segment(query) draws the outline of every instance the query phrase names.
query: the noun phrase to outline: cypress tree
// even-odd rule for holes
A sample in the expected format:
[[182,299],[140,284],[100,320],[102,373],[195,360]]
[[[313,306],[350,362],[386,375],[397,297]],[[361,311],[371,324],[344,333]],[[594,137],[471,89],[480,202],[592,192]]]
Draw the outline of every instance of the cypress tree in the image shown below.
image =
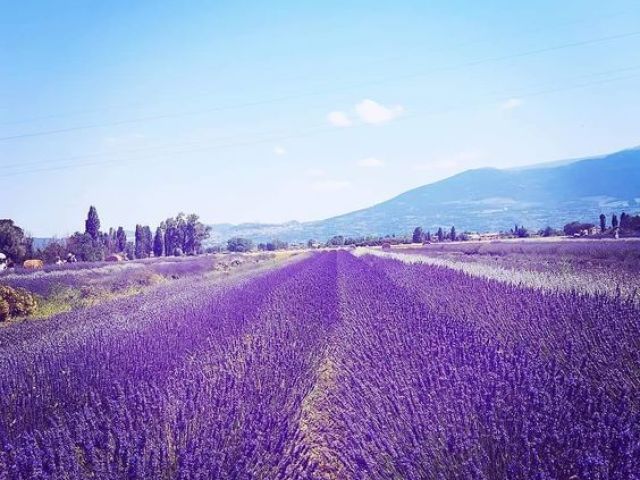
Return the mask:
[[414,230],[412,237],[412,242],[415,243],[421,243],[423,240],[423,233],[422,228],[418,226]]
[[153,250],[154,256],[159,257],[163,255],[164,251],[164,235],[161,228],[157,227],[155,235],[153,245]]
[[151,230],[149,226],[145,226],[143,227],[144,249],[145,257],[149,257],[151,254],[153,250],[153,236]]
[[90,206],[87,218],[85,222],[85,233],[89,234],[95,241],[99,235],[100,226],[100,222],[97,210],[94,206]]
[[119,226],[117,230],[116,235],[116,243],[117,251],[120,252],[124,252],[126,248],[127,243],[127,239],[126,234],[123,228],[124,227]]
[[134,248],[135,258],[140,259],[138,258],[143,258],[143,251],[144,247],[143,245],[142,226],[136,223],[135,232],[135,246]]

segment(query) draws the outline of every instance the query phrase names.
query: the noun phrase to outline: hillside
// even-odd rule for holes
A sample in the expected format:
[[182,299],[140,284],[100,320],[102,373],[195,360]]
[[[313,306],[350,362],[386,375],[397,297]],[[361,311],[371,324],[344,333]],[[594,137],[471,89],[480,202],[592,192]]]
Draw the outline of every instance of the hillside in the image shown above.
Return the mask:
[[249,237],[257,241],[278,238],[289,241],[304,241],[310,238],[325,240],[335,234],[350,235],[372,235],[394,233],[407,233],[417,225],[430,230],[455,225],[459,231],[497,231],[511,228],[515,224],[522,224],[531,229],[543,228],[547,225],[560,227],[569,220],[580,220],[596,222],[600,213],[608,214],[625,210],[632,212],[640,210],[640,147],[602,156],[580,160],[562,161],[519,169],[504,170],[489,168],[470,170],[437,182],[416,188],[374,206],[324,220],[312,222],[290,222],[278,225],[269,224],[213,225],[215,240],[220,241],[235,235]]

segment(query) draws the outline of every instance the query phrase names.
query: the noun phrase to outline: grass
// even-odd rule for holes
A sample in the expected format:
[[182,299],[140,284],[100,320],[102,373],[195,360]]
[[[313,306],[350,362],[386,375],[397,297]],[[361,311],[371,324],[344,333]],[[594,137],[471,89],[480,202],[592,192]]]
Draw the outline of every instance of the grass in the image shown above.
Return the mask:
[[134,284],[117,284],[110,287],[99,285],[93,285],[77,287],[65,286],[57,286],[50,295],[37,297],[38,308],[35,313],[29,316],[13,319],[18,320],[26,318],[37,319],[45,319],[55,315],[73,310],[91,307],[108,301],[137,295],[154,286],[167,281],[167,277],[153,273],[142,279],[138,279]]

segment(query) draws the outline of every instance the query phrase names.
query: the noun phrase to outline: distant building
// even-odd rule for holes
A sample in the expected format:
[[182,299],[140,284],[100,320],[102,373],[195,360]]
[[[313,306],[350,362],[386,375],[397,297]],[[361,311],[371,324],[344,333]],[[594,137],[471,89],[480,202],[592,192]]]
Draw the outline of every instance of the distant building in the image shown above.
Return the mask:
[[496,240],[500,239],[501,236],[499,232],[490,232],[486,233],[483,233],[479,234],[480,240]]

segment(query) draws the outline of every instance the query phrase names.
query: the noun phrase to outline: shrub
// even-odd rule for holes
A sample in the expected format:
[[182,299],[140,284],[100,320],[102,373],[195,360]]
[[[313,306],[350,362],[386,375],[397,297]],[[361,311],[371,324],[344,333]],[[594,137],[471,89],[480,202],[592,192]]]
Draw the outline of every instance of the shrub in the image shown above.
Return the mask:
[[10,308],[8,302],[2,298],[0,298],[0,321],[5,321],[9,316]]
[[33,295],[23,288],[14,288],[6,286],[0,286],[0,321],[4,321],[12,317],[29,315],[35,312],[37,308],[37,303]]

